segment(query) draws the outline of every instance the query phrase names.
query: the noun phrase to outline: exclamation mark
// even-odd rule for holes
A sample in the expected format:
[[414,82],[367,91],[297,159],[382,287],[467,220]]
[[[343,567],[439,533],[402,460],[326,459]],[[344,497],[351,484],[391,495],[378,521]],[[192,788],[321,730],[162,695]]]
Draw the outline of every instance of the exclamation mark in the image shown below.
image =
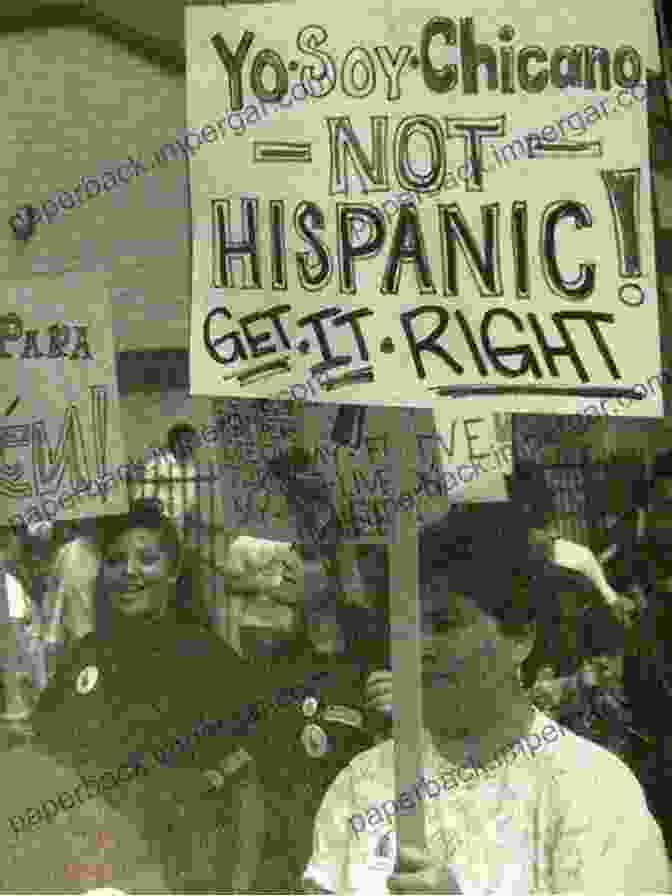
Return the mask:
[[605,170],[600,172],[606,188],[614,221],[615,233],[619,259],[619,275],[624,278],[642,277],[640,246],[640,168],[622,170]]
[[102,484],[108,468],[107,462],[108,426],[108,409],[109,401],[108,390],[106,386],[94,386],[90,388],[91,398],[91,414],[93,438],[93,447],[98,481],[100,485],[100,493],[103,501],[107,501],[107,489],[112,486],[104,487]]

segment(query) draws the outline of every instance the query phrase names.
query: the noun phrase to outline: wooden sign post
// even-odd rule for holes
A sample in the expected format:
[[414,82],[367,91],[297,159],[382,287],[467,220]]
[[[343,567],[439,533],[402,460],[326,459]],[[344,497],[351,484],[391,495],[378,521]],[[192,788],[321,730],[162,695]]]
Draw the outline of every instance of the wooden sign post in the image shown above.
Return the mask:
[[[423,740],[421,640],[420,609],[418,595],[418,554],[417,515],[414,507],[407,511],[398,507],[395,517],[395,537],[390,547],[390,588],[391,654],[394,702],[395,783],[396,789],[395,797],[405,791],[412,790],[423,773],[422,746]],[[414,493],[417,456],[417,441],[414,427],[403,426],[408,412],[390,409],[391,413],[401,416],[397,430],[401,437],[400,491]],[[417,801],[415,810],[410,814],[397,814],[398,846],[425,848],[424,811],[422,802]]]
[[[390,561],[389,601],[391,638],[390,649],[394,700],[393,709],[395,760],[395,798],[404,791],[411,792],[423,773],[423,744],[421,652],[422,648],[418,588],[418,563],[417,512],[414,504],[407,505],[397,500],[391,531],[380,539],[372,535],[357,538],[358,543],[387,543]],[[417,444],[416,419],[411,409],[386,408],[368,408],[364,419],[353,417],[353,425],[362,427],[362,432],[352,432],[358,444],[369,435],[373,437],[385,433],[385,445],[383,449],[395,467],[394,494],[415,494],[417,485]],[[305,453],[313,455],[325,432],[325,423],[329,429],[336,410],[320,405],[306,406],[300,430],[300,444]],[[408,814],[397,813],[398,846],[425,848],[424,813],[422,803],[417,801],[415,810]],[[334,465],[342,481],[348,481],[356,449],[342,444],[336,448]],[[365,449],[365,456],[369,457],[372,451]],[[383,469],[372,464],[370,469]],[[341,434],[342,441],[348,440]]]
[[[391,529],[384,538],[388,546],[390,575],[389,579],[390,651],[392,672],[395,767],[395,799],[403,792],[412,792],[423,772],[423,744],[421,642],[420,613],[418,595],[418,563],[417,510],[415,504],[409,505],[397,500]],[[363,433],[352,433],[358,443],[367,436],[385,436],[382,452],[393,459],[395,470],[393,495],[415,494],[417,489],[417,442],[416,419],[411,409],[385,408],[367,408],[365,420],[353,418],[353,423],[363,427]],[[420,801],[409,814],[397,813],[397,833],[399,846],[421,848],[425,847],[424,809]],[[323,406],[315,406],[306,414],[303,427],[304,447],[309,451],[319,438],[320,416],[331,413]],[[355,451],[340,445],[336,452],[336,463],[343,480],[348,481],[348,468]],[[363,536],[358,543],[379,543],[381,538]],[[368,448],[364,454],[368,459],[373,452]]]

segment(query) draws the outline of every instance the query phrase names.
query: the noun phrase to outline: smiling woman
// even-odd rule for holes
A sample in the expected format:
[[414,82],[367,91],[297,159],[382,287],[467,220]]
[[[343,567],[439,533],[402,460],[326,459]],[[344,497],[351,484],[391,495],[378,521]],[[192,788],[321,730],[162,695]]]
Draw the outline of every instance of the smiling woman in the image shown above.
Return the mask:
[[[185,749],[164,751],[162,746],[175,741],[175,732],[188,732],[208,721],[234,718],[241,706],[255,703],[249,668],[226,643],[199,623],[199,589],[184,566],[181,545],[174,526],[153,502],[146,500],[133,504],[128,514],[99,520],[97,528],[102,560],[97,583],[96,629],[75,643],[60,663],[51,682],[40,699],[33,719],[37,745],[76,768],[84,782],[104,778],[111,768],[138,763],[148,755],[161,767],[156,774],[143,773],[128,783],[105,792],[105,799],[138,823],[144,836],[153,842],[174,892],[244,891],[255,870],[263,807],[257,796],[257,780],[251,755],[242,748],[234,731],[199,740]],[[210,796],[212,773],[225,780],[220,792]],[[235,682],[235,688],[217,687],[218,682]]]
[[178,536],[168,521],[151,518],[151,512],[143,505],[134,509],[130,519],[123,521],[124,528],[119,532],[108,530],[105,535],[106,544],[102,564],[102,586],[114,611],[126,616],[162,614],[169,602],[180,571],[181,553]]
[[157,502],[150,499],[141,499],[131,504],[131,512],[127,515],[102,519],[97,527],[99,547],[102,558],[96,589],[96,628],[103,632],[118,619],[152,619],[174,614],[179,620],[188,623],[206,624],[208,616],[197,572],[185,557],[179,533],[171,520],[163,516]]

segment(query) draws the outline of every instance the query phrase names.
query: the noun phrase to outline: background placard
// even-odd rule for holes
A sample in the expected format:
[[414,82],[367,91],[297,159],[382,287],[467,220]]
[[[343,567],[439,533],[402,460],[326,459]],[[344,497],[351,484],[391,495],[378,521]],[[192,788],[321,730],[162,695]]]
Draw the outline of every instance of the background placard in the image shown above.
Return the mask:
[[0,423],[0,514],[4,523],[35,523],[42,520],[73,519],[105,513],[123,512],[128,506],[125,478],[126,455],[121,427],[108,288],[106,276],[98,273],[67,274],[60,277],[39,276],[21,283],[6,284],[0,327],[0,404],[4,415]]
[[[479,500],[499,501],[508,499],[505,477],[511,467],[511,422],[507,415],[472,416],[465,419],[450,419],[442,409],[437,427],[432,409],[390,408],[375,406],[339,406],[258,399],[221,398],[212,400],[212,418],[218,429],[217,466],[221,514],[219,524],[261,537],[294,540],[313,539],[336,516],[339,526],[339,542],[383,543],[393,538],[395,513],[415,511],[420,526],[446,513],[452,505]],[[400,444],[410,434],[415,434],[415,455],[412,466],[404,472],[402,488]],[[294,451],[301,452],[306,462],[296,465]],[[277,465],[281,457],[287,457],[283,475]],[[311,530],[301,533],[299,519]]]

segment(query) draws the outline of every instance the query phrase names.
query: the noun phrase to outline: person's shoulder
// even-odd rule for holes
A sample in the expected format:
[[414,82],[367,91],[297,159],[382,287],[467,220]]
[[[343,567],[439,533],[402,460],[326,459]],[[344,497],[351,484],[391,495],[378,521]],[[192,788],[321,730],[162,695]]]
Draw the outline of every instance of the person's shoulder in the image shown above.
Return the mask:
[[96,578],[100,561],[100,553],[94,540],[88,536],[77,536],[61,546],[56,553],[53,564],[55,570],[62,574],[66,572],[77,577]]
[[357,753],[344,763],[327,788],[325,803],[330,811],[335,809],[339,812],[362,811],[359,807],[375,805],[393,797],[398,790],[395,779],[394,756],[394,742],[390,739]]
[[352,758],[347,767],[355,780],[372,780],[385,782],[390,775],[394,776],[394,741],[390,738],[358,754]]
[[642,789],[636,776],[622,759],[613,752],[557,723],[543,713],[538,713],[538,720],[544,731],[554,728],[560,735],[551,743],[546,741],[542,747],[545,759],[553,772],[553,776],[562,790],[567,790],[567,797],[574,801],[583,797],[589,800],[599,800],[607,793],[620,800],[628,795],[635,800],[644,799]]

